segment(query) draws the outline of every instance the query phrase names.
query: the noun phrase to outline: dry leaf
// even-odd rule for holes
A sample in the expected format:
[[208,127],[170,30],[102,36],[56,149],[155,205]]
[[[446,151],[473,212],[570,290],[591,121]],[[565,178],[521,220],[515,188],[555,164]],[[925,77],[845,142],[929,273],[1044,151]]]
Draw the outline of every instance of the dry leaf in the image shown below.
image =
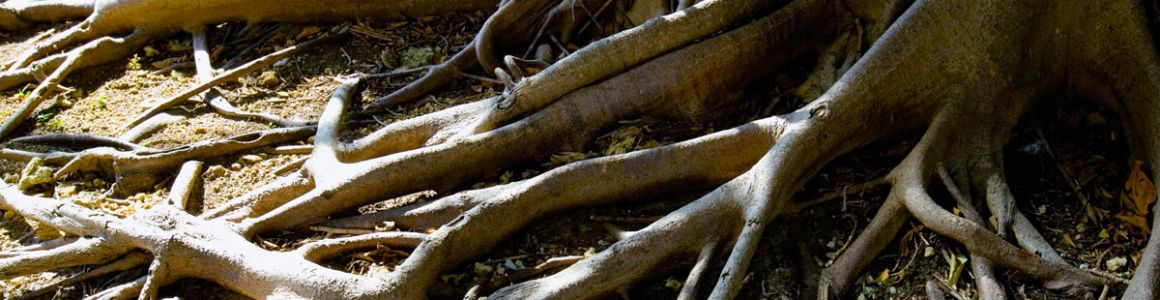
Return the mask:
[[320,27],[314,26],[307,26],[302,29],[301,32],[296,35],[295,40],[302,40],[303,38],[311,36],[321,31]]
[[1134,212],[1139,215],[1146,215],[1148,212],[1148,208],[1152,203],[1156,201],[1157,193],[1154,186],[1142,169],[1143,162],[1137,160],[1133,165],[1133,169],[1131,174],[1125,184],[1125,188],[1127,196],[1127,200],[1131,202],[1124,205],[1128,207]]
[[1115,216],[1116,218],[1124,222],[1140,228],[1147,234],[1150,230],[1146,216],[1148,215],[1149,207],[1156,201],[1157,195],[1156,189],[1146,174],[1142,170],[1143,162],[1139,161],[1134,161],[1132,171],[1125,183],[1124,193],[1121,194],[1121,203],[1126,209]]
[[1150,233],[1150,229],[1146,217],[1132,214],[1120,213],[1122,214],[1116,215],[1116,218],[1125,223],[1141,228],[1144,232],[1146,234]]

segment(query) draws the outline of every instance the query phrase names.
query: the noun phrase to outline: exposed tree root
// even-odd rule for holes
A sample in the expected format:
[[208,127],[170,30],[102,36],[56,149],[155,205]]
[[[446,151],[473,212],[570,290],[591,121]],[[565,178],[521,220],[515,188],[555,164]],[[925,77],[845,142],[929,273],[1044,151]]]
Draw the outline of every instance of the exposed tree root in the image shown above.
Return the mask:
[[[1121,111],[1142,157],[1160,170],[1160,63],[1135,1],[860,1],[797,0],[775,11],[769,1],[679,1],[681,10],[609,37],[552,63],[551,46],[539,47],[540,40],[568,40],[587,29],[560,20],[566,4],[603,8],[607,1],[506,1],[469,47],[413,84],[378,102],[389,105],[431,90],[477,63],[510,86],[503,95],[391,124],[351,143],[340,140],[344,116],[365,77],[342,78],[319,120],[314,146],[301,169],[198,217],[164,204],[124,220],[58,200],[25,195],[10,185],[0,189],[0,207],[77,236],[0,254],[0,276],[14,276],[79,265],[104,263],[140,249],[154,256],[147,276],[94,296],[155,295],[159,287],[184,277],[204,278],[254,298],[420,299],[426,297],[440,274],[496,247],[505,238],[538,219],[583,207],[626,203],[672,188],[702,196],[638,230],[616,232],[619,241],[589,258],[569,260],[559,273],[506,286],[480,282],[468,297],[490,293],[489,299],[590,298],[617,293],[672,259],[695,260],[679,298],[695,298],[711,286],[710,299],[732,299],[740,292],[762,234],[777,216],[840,197],[838,193],[805,203],[791,203],[792,197],[825,163],[869,143],[921,131],[922,139],[886,177],[855,188],[891,187],[889,195],[871,222],[820,276],[819,298],[841,297],[908,219],[914,217],[926,227],[963,245],[971,256],[973,278],[983,300],[1007,297],[995,273],[999,267],[1042,282],[1046,288],[1077,292],[1118,282],[1068,265],[1018,209],[1003,172],[1001,152],[1019,118],[1051,89],[1069,84]],[[717,106],[730,105],[742,88],[792,60],[828,45],[845,55],[841,63],[824,57],[817,82],[828,87],[814,100],[797,110],[668,146],[571,163],[526,180],[475,190],[461,190],[466,183],[557,151],[580,149],[619,120],[648,116],[699,121]],[[118,176],[156,173],[192,159],[302,138],[311,130],[300,127],[158,151],[94,140],[112,146],[73,154],[38,154],[0,148],[0,157],[71,160],[56,176],[84,169],[103,169]],[[38,100],[86,57],[85,50],[52,56],[62,46],[109,33],[100,5],[88,21],[56,36],[15,63],[8,71],[30,70],[38,59],[55,70],[33,93]],[[379,277],[359,276],[325,268],[317,262],[349,251],[383,246],[415,249],[394,271]],[[357,235],[311,242],[291,252],[268,252],[247,240],[257,234],[321,223]],[[1124,298],[1153,298],[1160,278],[1160,230],[1155,230]],[[329,217],[380,200],[428,190],[455,192],[434,201],[335,220]],[[90,48],[133,49],[127,41],[103,37]],[[186,27],[242,17],[228,14],[178,22]],[[197,165],[193,162],[176,185],[190,187]],[[540,49],[534,57],[500,55],[523,48]],[[429,233],[372,231],[383,224]],[[101,272],[135,262],[131,254]],[[927,282],[932,297],[944,292],[937,282]],[[426,9],[403,5],[394,12],[412,13]],[[953,203],[963,214],[953,214],[939,202]],[[260,17],[294,19],[288,11]],[[175,202],[181,202],[188,189],[176,188]],[[664,4],[631,12],[673,9]],[[0,26],[18,26],[2,17]],[[599,8],[589,21],[598,25]],[[719,274],[710,286],[708,274]]]
[[88,0],[57,0],[55,1],[7,1],[0,8],[0,29],[7,30],[11,30],[20,29],[28,26],[30,22],[49,22],[62,21],[72,19],[80,19],[92,13],[93,9],[94,1]]
[[[24,23],[75,17],[91,11],[85,20],[58,34],[53,35],[41,41],[15,59],[0,76],[0,90],[43,77],[37,88],[27,97],[21,108],[0,127],[0,137],[6,137],[14,131],[50,93],[54,92],[62,80],[72,72],[81,68],[109,62],[126,56],[154,38],[181,30],[194,31],[206,25],[235,20],[256,21],[283,21],[296,22],[372,16],[382,18],[447,14],[457,11],[473,11],[486,8],[496,2],[490,0],[458,1],[455,6],[435,5],[420,0],[395,2],[385,5],[364,1],[303,1],[274,3],[225,1],[198,1],[192,5],[172,6],[166,0],[89,2],[60,0],[37,2],[11,1],[0,5],[0,27],[17,27]],[[61,54],[50,55],[81,43],[85,44]],[[126,37],[116,38],[109,36],[125,32],[133,32]]]
[[[116,178],[115,184],[111,191],[115,195],[129,194],[153,187],[157,176],[163,175],[165,171],[171,170],[190,160],[201,160],[282,143],[306,139],[314,132],[314,127],[298,127],[296,128],[276,129],[242,135],[216,140],[200,142],[169,149],[161,150],[137,146],[133,149],[122,150],[111,147],[97,147],[74,153],[63,152],[35,153],[6,149],[0,152],[0,157],[16,161],[26,161],[36,158],[44,159],[51,164],[64,164],[53,176],[60,179],[77,172],[99,171]],[[32,139],[54,142],[60,140],[54,137]],[[97,141],[105,141],[105,139],[85,137]],[[74,136],[60,136],[60,138],[77,138]]]
[[[152,106],[145,112],[129,123],[125,128],[132,128],[139,125],[156,114],[186,102],[190,98],[211,88],[236,79],[245,75],[269,66],[283,59],[324,44],[332,42],[350,36],[346,31],[338,34],[332,34],[297,45],[285,48],[230,70],[217,75],[212,75],[213,68],[208,66],[208,56],[203,37],[200,43],[193,43],[197,46],[195,56],[199,62],[199,80],[203,74],[208,74],[209,80],[200,80],[198,85],[185,90],[179,94],[166,99]],[[286,123],[286,121],[269,117],[264,115],[242,113],[227,102],[221,101],[212,101],[208,99],[221,97],[207,97],[206,103],[230,116],[263,119],[267,121],[273,121],[283,127],[288,127],[296,125],[300,126],[305,124]],[[209,70],[203,70],[202,64],[207,66]],[[204,32],[199,34],[204,36]]]
[[[999,283],[995,276],[992,264],[988,258],[972,253],[969,259],[974,277],[979,299],[1006,299],[1006,295],[1003,288]],[[954,198],[957,205],[966,219],[980,226],[986,226],[983,218],[978,211],[974,208],[974,204],[960,191],[957,185],[944,168],[939,167],[937,171],[939,177],[950,195]]]
[[[12,133],[46,99],[49,93],[55,92],[62,80],[77,69],[99,64],[107,63],[115,59],[128,55],[155,37],[155,33],[142,29],[122,38],[105,37],[97,39],[73,50],[62,56],[55,56],[46,58],[47,62],[36,64],[29,68],[10,70],[4,74],[0,74],[0,77],[27,78],[43,72],[48,75],[39,84],[24,100],[20,108],[7,118],[4,124],[0,126],[0,137],[5,137]],[[0,83],[5,83],[6,79],[0,78]],[[0,89],[9,88],[0,85]]]

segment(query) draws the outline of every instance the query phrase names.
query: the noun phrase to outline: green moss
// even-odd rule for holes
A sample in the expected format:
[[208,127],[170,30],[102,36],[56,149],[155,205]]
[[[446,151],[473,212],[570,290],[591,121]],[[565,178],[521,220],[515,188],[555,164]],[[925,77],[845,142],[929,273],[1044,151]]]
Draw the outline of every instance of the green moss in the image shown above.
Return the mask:
[[429,65],[433,63],[435,55],[433,48],[429,47],[417,47],[413,48],[409,48],[404,51],[399,59],[401,64],[400,68],[409,69]]

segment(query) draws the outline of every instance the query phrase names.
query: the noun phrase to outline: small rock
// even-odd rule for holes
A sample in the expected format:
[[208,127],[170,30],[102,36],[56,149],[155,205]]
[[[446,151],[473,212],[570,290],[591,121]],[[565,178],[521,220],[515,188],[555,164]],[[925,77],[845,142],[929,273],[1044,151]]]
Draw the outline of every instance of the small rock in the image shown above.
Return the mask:
[[1117,257],[1108,259],[1105,263],[1107,270],[1111,272],[1117,272],[1123,268],[1127,263],[1127,259],[1124,257]]
[[272,87],[276,86],[280,84],[280,80],[277,76],[275,71],[266,71],[258,76],[257,81],[258,85],[265,87]]
[[18,174],[12,173],[4,173],[3,178],[4,182],[11,184],[15,184],[19,181],[20,177]]
[[505,268],[513,270],[517,270],[520,269],[512,260],[508,259],[509,260],[505,260],[504,265]]
[[70,184],[60,184],[55,190],[56,195],[60,197],[64,197],[72,195],[76,193],[77,189],[76,185]]
[[97,188],[101,188],[105,187],[106,183],[103,179],[97,178],[91,181],[92,186]]
[[674,290],[679,290],[682,288],[683,284],[681,281],[671,278],[667,279],[666,278],[665,285],[666,287]]
[[246,164],[250,164],[250,165],[258,163],[264,160],[263,159],[262,157],[258,155],[254,155],[249,155],[241,156],[240,161]]
[[932,247],[928,246],[924,248],[924,257],[930,257],[934,255],[935,253],[935,249]]
[[226,174],[227,170],[223,167],[219,165],[213,165],[215,166],[211,166],[206,170],[205,174],[206,178],[211,179],[220,177]]
[[66,99],[61,99],[56,102],[56,106],[60,107],[61,108],[71,108],[74,104],[74,102],[70,100]]
[[473,265],[473,273],[478,276],[484,276],[490,274],[494,269],[494,268],[485,264],[477,263]]
[[53,182],[53,169],[44,166],[44,160],[40,158],[33,158],[26,166],[22,173],[21,178],[18,185],[20,190],[26,190],[38,185]]
[[240,164],[238,163],[234,163],[229,166],[229,168],[230,170],[237,171],[241,170],[244,167]]
[[290,61],[289,58],[285,58],[278,61],[274,64],[271,66],[277,69],[280,69],[285,67],[289,62]]

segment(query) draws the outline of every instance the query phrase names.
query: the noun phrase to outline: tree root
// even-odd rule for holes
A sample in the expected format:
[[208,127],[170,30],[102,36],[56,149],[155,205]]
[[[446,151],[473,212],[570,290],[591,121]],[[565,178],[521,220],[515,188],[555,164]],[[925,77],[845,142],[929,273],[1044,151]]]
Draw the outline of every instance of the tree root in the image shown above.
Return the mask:
[[9,143],[19,143],[58,146],[77,146],[89,148],[96,147],[108,147],[124,151],[156,150],[138,144],[108,137],[83,134],[74,134],[62,133],[60,134],[50,134],[20,137],[9,140]]
[[51,1],[8,1],[0,5],[0,30],[15,30],[25,28],[32,22],[53,22],[83,18],[92,13],[94,1],[88,0],[55,0]]
[[[477,133],[491,130],[545,106],[572,90],[602,80],[654,58],[665,52],[687,45],[697,38],[719,30],[740,18],[745,14],[769,10],[772,3],[768,1],[719,1],[709,0],[687,10],[651,20],[646,23],[589,45],[582,50],[567,56],[544,71],[520,81],[516,86],[506,91],[504,96],[497,104],[499,109],[494,110],[476,126]],[[786,16],[814,13],[804,9],[805,13],[797,11],[783,12]],[[633,43],[623,41],[648,40],[653,43]],[[808,7],[812,4],[793,3],[797,6]],[[600,61],[602,64],[592,64],[591,61]]]
[[[117,179],[111,191],[113,195],[122,195],[134,193],[152,187],[155,182],[155,177],[190,160],[203,160],[219,156],[307,138],[315,131],[313,127],[298,127],[296,128],[276,129],[247,134],[216,140],[200,142],[170,149],[161,150],[137,146],[137,149],[121,150],[111,147],[97,147],[74,153],[63,152],[33,153],[7,149],[0,153],[1,158],[18,161],[26,161],[39,157],[50,163],[63,165],[54,175],[58,180],[77,172],[100,171]],[[59,142],[60,138],[69,139],[80,138],[76,136],[58,136],[31,139],[52,142]],[[81,139],[108,142],[105,138],[87,137]],[[121,146],[130,146],[136,144],[126,144]],[[130,176],[133,180],[126,180]]]
[[[203,1],[177,7],[170,5],[164,0],[85,2],[80,0],[36,1],[11,1],[0,5],[0,27],[18,27],[28,22],[60,19],[88,15],[84,21],[58,34],[53,35],[41,41],[15,59],[0,76],[0,91],[44,76],[37,88],[27,97],[21,108],[0,127],[0,138],[10,135],[57,86],[70,73],[81,68],[109,62],[126,56],[154,38],[184,29],[192,30],[207,25],[233,20],[260,21],[321,21],[327,19],[367,16],[394,18],[405,16],[448,14],[457,11],[473,11],[486,8],[495,2],[490,0],[458,1],[455,6],[431,5],[423,0],[406,1],[387,5],[372,5],[367,1],[306,1],[269,3],[228,1]],[[80,43],[87,43],[62,54],[49,55]],[[134,32],[123,39],[108,36],[125,32]]]
[[[1003,288],[999,283],[995,276],[992,264],[988,258],[972,253],[969,258],[971,265],[978,293],[980,299],[992,299],[997,300],[1006,299],[1006,295]],[[942,182],[950,194],[955,200],[957,205],[964,216],[968,220],[979,226],[985,226],[985,222],[980,214],[974,207],[973,203],[961,192],[954,181],[950,176],[945,168],[939,166],[937,172]]]
[[[325,183],[315,175],[315,188],[271,212],[242,222],[248,234],[320,221],[326,215],[367,203],[371,200],[431,189],[438,191],[459,183],[465,178],[496,171],[478,167],[468,172],[446,163],[436,164],[426,163],[437,157],[452,157],[499,162],[538,155],[594,136],[595,131],[576,131],[561,124],[588,124],[577,129],[584,130],[602,128],[639,110],[668,115],[696,115],[705,108],[695,103],[705,100],[698,90],[718,86],[739,85],[750,79],[719,62],[746,56],[728,51],[708,51],[718,44],[738,42],[751,35],[757,37],[763,29],[790,27],[785,22],[825,22],[826,10],[819,6],[818,11],[812,11],[814,18],[796,19],[784,14],[775,14],[724,35],[669,54],[620,76],[574,93],[521,121],[492,132],[465,136],[452,143],[444,143],[354,163],[340,162],[336,149],[343,148],[339,144],[323,147],[317,145],[307,168],[315,170],[347,170],[339,174],[330,171]],[[689,87],[692,92],[681,92],[669,88],[652,91],[651,87],[669,87],[661,81],[647,86],[627,84],[675,65],[687,65],[694,61],[715,66],[697,69],[717,76],[707,76],[710,80]],[[372,191],[334,193],[340,188],[348,189],[364,182],[396,182],[408,183]],[[776,42],[811,38],[805,36],[791,35],[782,40],[766,40],[759,44],[753,44],[737,51],[757,51],[774,48]],[[769,64],[748,64],[765,72],[769,67],[782,64],[797,53],[790,51],[783,57],[769,57]],[[323,117],[340,115],[344,107],[337,96],[332,98]],[[667,108],[649,107],[655,101],[669,101],[674,98],[683,99],[683,107]],[[332,131],[320,132],[315,142],[334,140]],[[414,170],[426,168],[427,174],[403,174],[392,170]],[[579,102],[597,98],[611,99],[596,106]],[[517,149],[491,150],[518,142],[523,144]],[[627,94],[643,93],[652,97],[629,100]],[[348,93],[342,88],[335,95]],[[319,124],[337,123],[332,119]],[[561,134],[565,130],[570,130],[570,135]],[[622,89],[631,86],[630,92]]]
[[293,251],[310,261],[317,262],[345,253],[356,250],[381,246],[415,248],[426,238],[425,234],[406,232],[380,232],[343,238],[322,240],[304,245]]
[[[147,31],[137,31],[124,38],[105,37],[97,39],[71,51],[61,60],[59,56],[46,58],[48,62],[34,65],[34,69],[27,69],[9,70],[25,74],[0,74],[0,76],[26,77],[45,71],[50,73],[24,100],[20,108],[10,116],[0,128],[0,137],[6,137],[10,134],[31,115],[37,107],[47,99],[47,94],[55,91],[62,80],[72,72],[80,68],[105,63],[129,54],[141,47],[157,34]],[[0,78],[0,82],[7,81]]]
[[[349,37],[349,32],[343,32],[325,36],[293,46],[285,48],[215,76],[210,76],[211,80],[203,80],[197,85],[152,106],[128,124],[125,128],[133,128],[156,114],[186,102],[190,98],[211,88],[236,79],[245,75],[269,66],[283,59],[313,48]],[[224,112],[228,115],[245,118],[269,119],[266,121],[274,121],[284,127],[291,127],[285,125],[296,125],[300,126],[303,124],[289,123],[263,115],[246,114],[240,112],[230,104],[223,101],[209,101],[208,96],[207,101],[216,110]],[[199,68],[199,74],[205,73],[203,68]],[[204,53],[205,48],[198,52]],[[204,57],[208,60],[208,54]]]
[[[480,284],[468,296],[493,291],[489,298],[589,298],[618,292],[671,259],[696,259],[679,297],[696,298],[715,262],[725,262],[709,296],[714,300],[737,297],[763,232],[774,218],[815,203],[792,204],[792,195],[828,161],[872,142],[926,129],[920,141],[890,174],[863,187],[890,185],[890,194],[871,222],[820,276],[819,297],[840,297],[910,217],[964,246],[972,257],[972,273],[983,299],[1003,299],[1005,295],[994,273],[1001,267],[1042,282],[1047,288],[1077,291],[1117,282],[1068,265],[1018,209],[1004,177],[1000,153],[1018,119],[1047,91],[1066,83],[1120,108],[1154,170],[1160,167],[1160,64],[1141,17],[1135,1],[975,2],[917,1],[817,99],[794,111],[672,145],[568,164],[524,181],[455,193],[430,202],[327,222],[328,217],[383,199],[421,191],[455,191],[471,181],[555,151],[578,149],[618,121],[644,115],[692,119],[734,98],[739,88],[804,53],[861,24],[850,19],[892,20],[901,1],[842,3],[820,0],[799,0],[765,16],[770,2],[708,0],[698,4],[683,0],[677,7],[691,7],[613,36],[550,65],[547,51],[540,51],[539,60],[498,55],[544,37],[515,38],[516,47],[498,30],[516,25],[564,36],[546,27],[563,7],[550,1],[506,2],[468,49],[426,75],[452,74],[470,63],[490,67],[511,86],[504,95],[395,123],[349,144],[339,140],[343,118],[361,78],[346,79],[326,104],[309,157],[301,169],[198,218],[164,204],[124,220],[64,202],[25,195],[11,186],[0,189],[0,207],[81,237],[0,254],[1,275],[11,276],[76,265],[106,262],[138,248],[154,255],[149,274],[100,296],[122,296],[128,291],[152,298],[159,287],[183,277],[202,277],[254,298],[424,298],[441,273],[492,249],[507,236],[539,218],[577,208],[623,203],[675,187],[708,193],[638,230],[616,232],[619,242],[552,275],[507,286]],[[164,151],[104,149],[67,156],[0,149],[0,157],[40,156],[72,160],[61,173],[107,165],[121,177],[117,164],[163,156],[175,159],[129,168],[150,171],[189,160],[199,148],[209,155],[225,151],[208,143]],[[348,251],[381,245],[416,249],[393,272],[379,277],[358,276],[322,267],[315,262]],[[317,241],[290,252],[269,252],[246,240],[256,234],[320,223],[362,235]],[[1160,230],[1154,231],[1125,298],[1153,297],[1160,267]],[[67,43],[103,30],[94,16],[87,26],[48,39]],[[964,215],[958,217],[934,200],[944,188]],[[880,24],[868,24],[868,30],[844,38],[858,49],[863,37],[879,35]],[[365,231],[386,223],[431,233]],[[59,71],[77,63],[70,57],[33,94],[60,81]],[[244,149],[259,139],[252,137],[221,141]],[[535,13],[532,23],[503,16],[515,11]],[[765,15],[736,28],[726,28],[746,20],[750,10]],[[939,282],[927,282],[932,295],[940,293]],[[415,84],[416,88],[443,80],[427,79]],[[975,207],[971,199],[983,199],[986,207]]]

